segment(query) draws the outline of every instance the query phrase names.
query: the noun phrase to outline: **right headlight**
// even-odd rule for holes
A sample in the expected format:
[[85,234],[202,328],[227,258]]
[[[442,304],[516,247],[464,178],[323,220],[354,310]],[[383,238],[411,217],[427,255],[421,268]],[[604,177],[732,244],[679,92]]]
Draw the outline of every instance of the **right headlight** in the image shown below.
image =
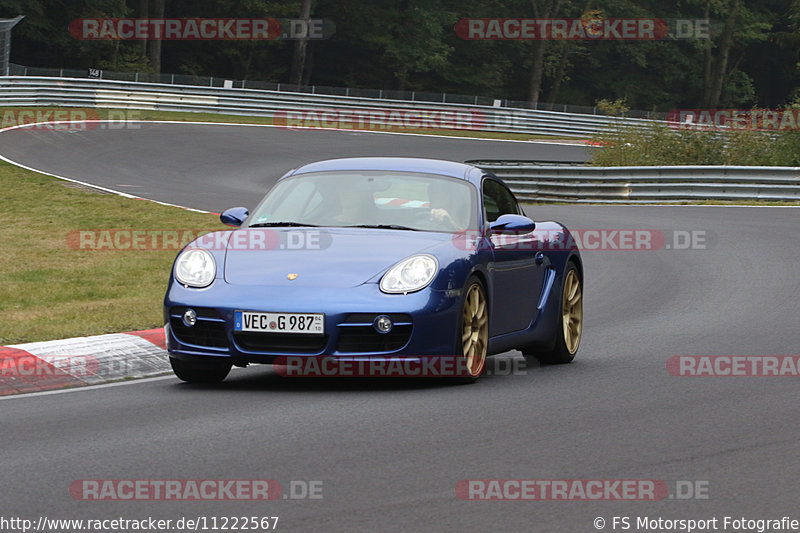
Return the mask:
[[386,293],[403,293],[414,292],[422,289],[432,282],[438,271],[438,262],[435,257],[427,254],[418,254],[407,258],[399,262],[389,269],[380,281],[380,290]]
[[180,283],[189,286],[199,288],[205,287],[211,284],[215,278],[216,274],[216,265],[212,254],[205,249],[197,248],[190,248],[182,252],[177,258],[174,271],[176,280]]

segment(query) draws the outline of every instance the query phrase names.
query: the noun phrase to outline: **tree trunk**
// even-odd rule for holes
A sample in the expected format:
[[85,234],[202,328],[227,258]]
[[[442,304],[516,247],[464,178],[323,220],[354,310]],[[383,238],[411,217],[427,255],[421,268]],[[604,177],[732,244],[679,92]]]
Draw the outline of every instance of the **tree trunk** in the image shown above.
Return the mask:
[[571,41],[565,41],[560,45],[562,46],[559,61],[559,65],[548,96],[547,101],[552,105],[558,98],[561,84],[565,75],[568,57],[572,43]]
[[314,62],[314,55],[315,43],[311,41],[308,46],[307,56],[305,62],[302,80],[302,85],[310,85],[310,81],[313,70]]
[[[149,0],[139,0],[138,17],[144,19],[149,18]],[[147,57],[147,50],[148,40],[144,39],[139,42],[140,52],[143,57]]]
[[120,45],[120,40],[114,40],[114,49],[112,55],[111,66],[111,70],[118,70],[118,65]]
[[[533,45],[533,61],[531,66],[529,100],[534,106],[538,103],[541,90],[543,76],[544,56],[547,41],[543,40],[536,40]],[[550,18],[558,12],[559,4],[559,0],[544,0],[545,6],[539,7],[540,0],[531,0],[532,5],[535,18]]]
[[530,86],[529,100],[535,107],[538,103],[541,89],[543,74],[543,69],[545,45],[545,41],[540,40],[534,42],[533,61],[531,69]]
[[[308,43],[307,36],[295,41],[292,61],[290,73],[290,83],[298,85],[302,83],[306,60]],[[303,0],[301,7],[301,12],[299,18],[308,22],[310,17],[312,0]]]
[[[564,79],[568,62],[568,57],[573,45],[573,41],[568,40],[561,43],[562,46],[559,61],[558,68],[547,98],[548,103],[554,104],[558,98],[560,91],[560,87]],[[593,0],[588,0],[583,10],[583,14],[587,14],[592,6]]]
[[733,0],[718,46],[719,52],[717,59],[712,62],[706,91],[707,95],[707,100],[704,105],[709,108],[715,108],[718,106],[727,72],[729,59],[733,41],[733,37],[736,27],[741,0]]
[[[155,39],[150,42],[149,51],[149,57],[151,66],[154,73],[159,74],[161,73],[161,66],[162,44],[163,39]],[[157,19],[163,19],[165,15],[165,4],[166,0],[154,0],[154,4],[153,17]]]
[[[707,106],[710,99],[711,76],[712,60],[712,43],[710,40],[705,42],[703,80],[703,92],[702,105]],[[706,0],[704,19],[708,21],[710,14],[710,0]]]

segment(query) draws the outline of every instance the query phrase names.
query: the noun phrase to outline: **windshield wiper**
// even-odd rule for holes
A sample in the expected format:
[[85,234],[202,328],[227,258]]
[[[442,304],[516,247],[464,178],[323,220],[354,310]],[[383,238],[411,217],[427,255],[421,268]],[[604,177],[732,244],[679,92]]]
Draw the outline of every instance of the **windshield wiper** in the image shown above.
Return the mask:
[[319,227],[316,225],[297,222],[264,222],[252,224],[248,226],[249,228],[264,227]]
[[345,227],[366,228],[377,229],[392,229],[399,230],[420,231],[419,229],[401,225],[389,224],[359,224],[361,225],[342,226]]

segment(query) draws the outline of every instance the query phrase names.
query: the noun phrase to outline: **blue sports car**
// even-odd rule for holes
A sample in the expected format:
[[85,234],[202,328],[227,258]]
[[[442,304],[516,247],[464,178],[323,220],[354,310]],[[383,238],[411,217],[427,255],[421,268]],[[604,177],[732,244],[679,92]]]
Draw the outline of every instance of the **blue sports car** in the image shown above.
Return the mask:
[[515,349],[546,363],[569,363],[577,352],[582,330],[583,264],[567,228],[555,222],[535,222],[526,217],[510,189],[490,172],[462,163],[426,159],[389,157],[338,159],[312,163],[290,171],[278,181],[251,214],[246,208],[231,208],[221,215],[222,222],[237,229],[206,234],[184,248],[175,260],[164,303],[167,344],[173,371],[184,382],[221,382],[233,367],[253,363],[284,364],[287,359],[399,362],[445,359],[455,360],[453,380],[474,382],[485,370],[486,356]]

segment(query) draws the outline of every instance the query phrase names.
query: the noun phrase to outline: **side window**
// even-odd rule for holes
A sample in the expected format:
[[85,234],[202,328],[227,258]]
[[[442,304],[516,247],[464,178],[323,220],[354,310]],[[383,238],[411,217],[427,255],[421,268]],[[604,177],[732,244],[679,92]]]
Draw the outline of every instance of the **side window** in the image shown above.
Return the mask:
[[483,195],[484,207],[488,222],[492,222],[504,214],[520,214],[518,205],[512,193],[504,186],[498,182],[491,179],[485,179],[483,182]]

